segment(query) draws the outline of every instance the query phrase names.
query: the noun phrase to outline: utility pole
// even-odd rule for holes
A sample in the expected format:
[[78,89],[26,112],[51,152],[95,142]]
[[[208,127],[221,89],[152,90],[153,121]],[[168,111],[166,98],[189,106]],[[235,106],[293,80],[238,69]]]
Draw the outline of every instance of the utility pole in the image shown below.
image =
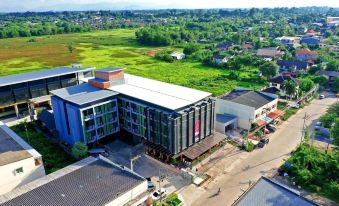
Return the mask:
[[158,179],[159,183],[159,195],[160,197],[159,198],[160,206],[162,202],[161,185],[161,182],[165,179],[165,175],[161,175],[161,170],[160,169],[158,170],[159,172],[158,176],[159,174],[159,181]]
[[303,138],[305,131],[305,126],[307,117],[307,113],[305,111],[305,114],[303,118],[303,125],[301,137],[300,142],[300,146],[302,143]]
[[140,158],[142,156],[138,155],[130,159],[130,168],[132,172],[133,170],[133,162]]

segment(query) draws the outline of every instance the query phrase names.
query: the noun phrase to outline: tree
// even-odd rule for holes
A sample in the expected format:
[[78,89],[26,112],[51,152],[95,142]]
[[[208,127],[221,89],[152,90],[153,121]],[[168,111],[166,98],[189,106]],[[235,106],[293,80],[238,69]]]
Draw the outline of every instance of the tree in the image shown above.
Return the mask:
[[331,130],[331,136],[333,139],[333,144],[337,146],[338,148],[339,146],[339,118],[336,118],[334,127]]
[[272,62],[265,62],[265,63],[259,66],[260,71],[265,78],[266,76],[266,79],[268,79],[274,76],[278,73],[279,66],[276,63]]
[[190,55],[200,50],[200,46],[197,44],[189,44],[185,46],[183,52],[184,54],[189,55]]
[[72,152],[73,156],[77,159],[80,159],[86,157],[88,154],[88,149],[87,145],[84,144],[80,142],[76,142],[73,146],[72,148]]
[[307,78],[305,80],[304,78],[301,82],[301,83],[300,87],[301,91],[306,92],[310,91],[313,87],[314,89],[315,84],[314,83],[311,79]]
[[336,77],[336,79],[333,85],[334,90],[337,92],[339,92],[339,77]]
[[327,85],[328,81],[327,77],[324,75],[320,75],[322,76],[317,76],[314,78],[314,82],[319,84],[320,86],[325,87]]
[[329,71],[339,71],[339,66],[336,61],[329,61],[326,65],[326,70]]
[[287,81],[289,80],[284,80],[283,84],[283,88],[285,91],[285,93],[291,97],[295,97],[294,96],[297,90],[297,85],[293,80]]
[[331,128],[332,124],[337,120],[335,119],[339,117],[336,114],[332,113],[326,113],[326,114],[320,117],[320,122],[321,122],[323,127],[327,128]]

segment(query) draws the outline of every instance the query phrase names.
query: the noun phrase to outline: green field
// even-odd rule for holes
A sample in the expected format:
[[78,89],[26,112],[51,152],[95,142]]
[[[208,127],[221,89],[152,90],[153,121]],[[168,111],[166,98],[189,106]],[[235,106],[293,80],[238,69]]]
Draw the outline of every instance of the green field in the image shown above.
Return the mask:
[[[98,31],[89,33],[71,34],[37,37],[5,39],[0,40],[0,76],[15,74],[23,72],[31,71],[68,65],[75,63],[80,63],[84,66],[94,66],[98,68],[109,67],[124,67],[128,73],[155,79],[171,83],[177,84],[210,92],[215,95],[219,95],[237,86],[257,89],[263,86],[262,82],[257,81],[257,69],[253,68],[242,69],[239,80],[230,79],[226,76],[231,72],[229,71],[204,66],[200,63],[187,60],[170,63],[157,60],[148,54],[169,48],[159,47],[147,47],[138,45],[135,39],[134,30],[120,29],[121,30],[103,31]],[[69,50],[70,45],[74,48],[72,52]]]

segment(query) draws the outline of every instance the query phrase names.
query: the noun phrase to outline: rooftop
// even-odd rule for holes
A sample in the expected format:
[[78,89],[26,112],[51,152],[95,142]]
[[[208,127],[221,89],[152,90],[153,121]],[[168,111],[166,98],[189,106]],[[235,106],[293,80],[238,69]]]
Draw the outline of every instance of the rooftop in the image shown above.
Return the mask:
[[306,48],[305,49],[301,49],[297,51],[296,50],[296,55],[317,55],[317,52],[313,51],[309,50],[311,49]]
[[318,75],[323,75],[328,76],[339,77],[339,72],[335,71],[330,71],[322,70],[318,72]]
[[187,106],[198,102],[207,97],[211,96],[211,93],[206,92],[172,84],[162,82],[146,78],[136,76],[128,74],[124,74],[125,78],[125,83],[118,85],[114,85],[109,88],[108,89],[140,100],[172,110],[177,110]]
[[76,73],[81,72],[94,70],[94,67],[78,68],[71,68],[61,67],[63,68],[59,68],[47,69],[43,70],[34,72],[25,73],[13,75],[8,76],[0,77],[0,87],[3,86],[11,85],[15,84],[20,83],[37,80],[42,79],[59,76],[63,75]]
[[93,157],[89,157],[48,175],[20,187],[5,195],[0,196],[0,205],[5,206],[30,205],[53,206],[57,206],[61,205],[65,206],[84,205],[91,206],[106,205],[125,193],[144,182],[144,178],[134,173],[127,169],[124,169],[106,159],[98,159]]
[[0,166],[6,165],[15,162],[26,159],[32,157],[41,157],[41,155],[29,145],[20,137],[13,131],[4,124],[5,123],[0,122]]
[[99,100],[117,95],[118,93],[108,90],[101,89],[97,87],[91,85],[87,83],[83,84],[82,84],[69,87],[51,91],[51,93],[69,102],[73,103],[77,105],[82,105],[93,102]]
[[254,108],[257,109],[269,103],[278,98],[274,95],[258,91],[243,89],[234,89],[236,90],[232,90],[230,93],[223,95],[225,96],[221,96],[221,99],[227,100],[233,102],[240,104],[249,106]]
[[291,67],[296,67],[297,69],[301,69],[306,70],[308,65],[307,66],[307,62],[303,61],[299,61],[287,60],[278,60],[277,63],[280,67],[283,67],[284,66],[288,68]]
[[94,71],[105,72],[114,72],[124,70],[123,68],[114,68],[108,67],[110,68],[104,68],[96,70]]
[[301,196],[299,192],[269,179],[264,177],[261,178],[261,179],[237,200],[233,206],[259,206],[257,205],[264,206],[316,206],[319,205]]
[[272,78],[268,80],[269,82],[279,84],[284,84],[282,83],[286,80],[289,81],[293,81],[298,85],[299,85],[301,84],[300,80],[298,80],[288,75],[279,75],[277,76]]

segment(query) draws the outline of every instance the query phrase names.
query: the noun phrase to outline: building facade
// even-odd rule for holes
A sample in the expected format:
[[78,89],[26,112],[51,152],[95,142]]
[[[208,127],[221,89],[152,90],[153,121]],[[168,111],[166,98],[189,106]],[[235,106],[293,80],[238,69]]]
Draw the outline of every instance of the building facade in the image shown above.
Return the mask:
[[[130,135],[134,142],[143,142],[151,148],[156,148],[167,154],[177,154],[197,142],[212,134],[214,130],[214,112],[215,104],[214,100],[210,98],[212,94],[187,88],[122,73],[121,69],[106,69],[96,71],[96,75],[95,79],[89,79],[89,83],[59,90],[53,91],[52,102],[55,117],[56,125],[60,138],[71,145],[78,141],[86,143],[92,143],[102,138],[118,132],[124,132]],[[103,109],[97,112],[99,108],[111,108],[111,106],[115,109],[111,110]],[[109,111],[108,113],[104,113],[105,117],[101,119],[102,111]],[[91,103],[87,103],[87,99],[93,99]],[[90,95],[97,98],[89,98]],[[68,134],[67,128],[71,128]],[[67,115],[68,120],[64,119]]]
[[28,115],[28,102],[32,99],[40,98],[40,104],[50,102],[50,98],[41,98],[50,95],[50,91],[79,84],[82,78],[88,77],[92,76],[92,71],[94,68],[90,67],[88,68],[57,68],[15,75],[0,77],[0,117],[9,115],[16,114],[16,116],[24,115]]

